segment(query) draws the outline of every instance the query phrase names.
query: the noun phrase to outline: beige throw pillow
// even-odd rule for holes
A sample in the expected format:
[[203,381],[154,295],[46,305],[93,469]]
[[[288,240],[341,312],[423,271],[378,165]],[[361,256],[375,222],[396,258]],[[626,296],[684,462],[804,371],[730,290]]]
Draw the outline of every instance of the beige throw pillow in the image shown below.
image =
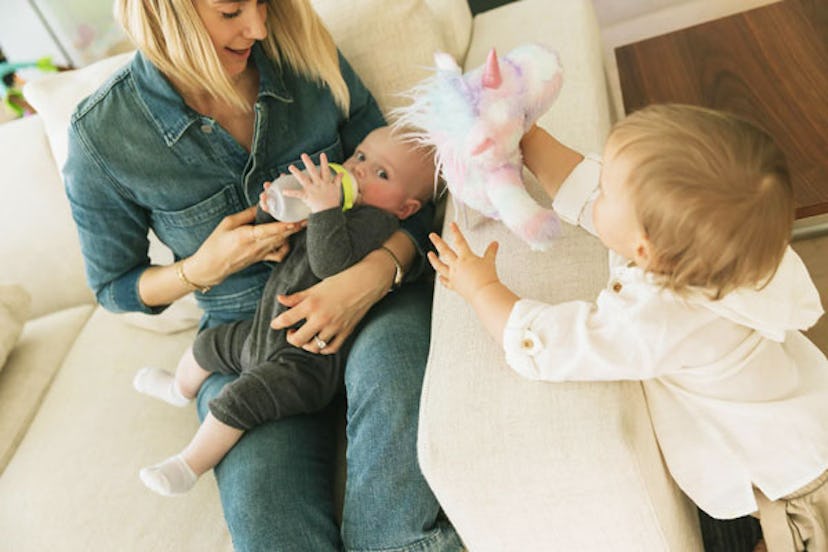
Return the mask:
[[118,69],[130,61],[134,53],[130,52],[104,59],[81,69],[57,73],[27,83],[23,90],[25,98],[35,109],[43,120],[52,152],[58,169],[62,170],[68,151],[68,130],[72,113],[79,102],[98,88]]
[[[67,135],[72,113],[79,102],[93,92],[113,74],[132,59],[134,51],[104,59],[81,69],[59,73],[36,80],[26,85],[24,92],[27,99],[38,112],[44,123],[49,143],[58,168],[62,168],[66,160],[68,147]],[[174,333],[196,327],[203,312],[198,306],[193,296],[186,296],[172,305],[159,315],[148,315],[141,313],[129,313],[122,315],[123,319],[134,326],[164,334]],[[150,258],[154,264],[167,264],[172,262],[172,254],[167,247],[160,242],[154,233],[150,232]]]
[[347,2],[340,0],[312,0],[313,5],[332,34],[337,45],[375,97],[383,113],[387,115],[390,110],[408,103],[400,94],[430,74],[434,52],[457,50],[445,39],[444,25],[425,0],[395,0],[391,2],[375,0],[362,0]]
[[0,284],[0,370],[2,370],[8,356],[13,349],[20,335],[23,325],[27,319],[31,298],[29,294],[22,286],[14,284]]

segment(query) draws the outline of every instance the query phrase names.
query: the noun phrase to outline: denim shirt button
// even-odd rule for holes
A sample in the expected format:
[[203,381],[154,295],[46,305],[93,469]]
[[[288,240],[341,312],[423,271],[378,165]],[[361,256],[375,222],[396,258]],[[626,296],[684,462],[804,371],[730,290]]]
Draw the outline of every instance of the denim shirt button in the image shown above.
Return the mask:
[[213,132],[213,127],[209,124],[205,124],[201,126],[201,131],[206,134],[209,134]]

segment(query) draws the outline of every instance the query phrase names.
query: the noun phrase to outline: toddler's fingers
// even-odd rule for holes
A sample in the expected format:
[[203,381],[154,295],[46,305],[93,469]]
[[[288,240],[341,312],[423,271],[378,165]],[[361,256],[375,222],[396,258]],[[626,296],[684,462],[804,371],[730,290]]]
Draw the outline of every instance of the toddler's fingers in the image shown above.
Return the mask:
[[429,262],[435,271],[438,275],[443,276],[447,274],[449,270],[448,266],[442,262],[440,260],[435,253],[430,251],[427,255]]
[[456,255],[453,249],[438,235],[432,232],[428,235],[437,250],[441,258],[445,262],[452,262],[456,259]]
[[455,246],[457,249],[457,253],[462,255],[463,254],[471,252],[470,247],[464,236],[460,230],[458,225],[454,222],[450,223],[450,228],[455,239]]

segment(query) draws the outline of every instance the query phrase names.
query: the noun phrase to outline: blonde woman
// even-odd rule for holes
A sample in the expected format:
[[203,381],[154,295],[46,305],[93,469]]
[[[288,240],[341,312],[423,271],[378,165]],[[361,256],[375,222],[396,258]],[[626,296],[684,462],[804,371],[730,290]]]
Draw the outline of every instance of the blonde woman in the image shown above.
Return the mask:
[[[343,58],[307,0],[117,0],[116,15],[139,49],[133,61],[78,106],[71,125],[69,158],[64,169],[66,189],[79,232],[89,283],[101,304],[110,310],[158,313],[177,298],[194,291],[205,312],[202,328],[252,317],[270,270],[261,261],[280,261],[289,249],[288,237],[302,226],[278,222],[252,226],[261,186],[297,162],[303,152],[341,162],[372,129],[385,123],[372,97]],[[345,372],[347,395],[348,474],[341,528],[336,523],[332,487],[335,462],[337,407],[265,424],[244,437],[216,469],[225,514],[236,550],[459,550],[460,544],[451,527],[437,521],[439,507],[417,468],[415,447],[418,400],[428,347],[430,307],[429,286],[414,282],[391,294],[363,320],[368,309],[382,299],[404,271],[416,275],[424,261],[410,235],[423,242],[430,215],[427,210],[409,219],[384,245],[351,268],[304,291],[278,299],[290,308],[272,322],[275,328],[290,328],[289,343],[317,353],[334,354],[359,322],[363,325],[348,357]],[[177,261],[165,267],[149,264],[147,234],[151,228],[173,251]],[[232,377],[211,375],[198,395],[199,416]]]

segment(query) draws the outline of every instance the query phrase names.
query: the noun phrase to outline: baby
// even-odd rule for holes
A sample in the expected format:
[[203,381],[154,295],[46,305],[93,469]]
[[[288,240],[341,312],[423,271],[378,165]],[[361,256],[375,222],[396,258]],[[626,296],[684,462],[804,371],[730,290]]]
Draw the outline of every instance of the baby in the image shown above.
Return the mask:
[[828,550],[828,359],[800,332],[816,323],[823,313],[818,292],[801,260],[789,245],[794,213],[793,194],[783,156],[770,137],[748,123],[719,112],[687,106],[667,105],[644,108],[616,124],[608,139],[602,160],[577,157],[569,176],[560,174],[561,160],[572,159],[573,152],[536,127],[527,134],[522,145],[527,164],[554,198],[554,207],[563,220],[579,224],[596,235],[610,251],[610,281],[594,302],[574,301],[552,305],[518,297],[499,281],[495,266],[497,243],[490,244],[481,258],[471,251],[457,225],[452,225],[453,247],[436,235],[430,236],[440,256],[428,255],[443,284],[456,291],[473,307],[486,329],[503,345],[507,364],[525,378],[549,381],[642,380],[663,457],[677,483],[702,510],[722,520],[758,513],[769,550]]
[[[140,471],[140,478],[148,488],[165,496],[186,493],[203,473],[214,467],[249,429],[271,420],[320,410],[330,402],[341,385],[342,371],[353,333],[335,354],[320,354],[336,336],[315,337],[318,351],[312,352],[288,344],[285,331],[272,331],[269,322],[285,309],[275,297],[305,289],[327,277],[348,268],[374,249],[383,248],[393,259],[397,267],[396,284],[402,279],[400,262],[382,243],[399,227],[399,221],[416,213],[433,195],[435,165],[431,153],[403,142],[388,126],[371,131],[342,166],[357,180],[359,193],[352,209],[342,210],[341,173],[333,177],[323,153],[318,168],[307,154],[300,156],[307,170],[302,172],[292,165],[290,171],[302,185],[302,190],[283,192],[304,201],[311,211],[305,231],[294,236],[288,256],[280,264],[274,264],[253,320],[223,324],[200,332],[193,345],[180,360],[174,375],[150,366],[139,371],[133,381],[137,390],[181,407],[194,398],[201,385],[213,371],[240,376],[209,403],[210,411],[191,442],[180,454]],[[259,210],[266,209],[263,193]]]

